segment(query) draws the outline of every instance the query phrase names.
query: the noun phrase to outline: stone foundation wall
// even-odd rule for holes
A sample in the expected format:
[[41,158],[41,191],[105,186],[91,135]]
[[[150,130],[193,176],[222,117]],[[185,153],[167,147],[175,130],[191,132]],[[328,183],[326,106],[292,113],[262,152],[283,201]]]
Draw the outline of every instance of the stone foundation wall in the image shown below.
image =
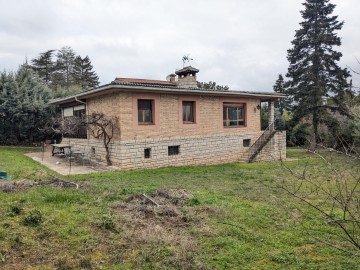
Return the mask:
[[[225,134],[205,136],[179,137],[122,141],[116,141],[111,144],[111,159],[115,165],[123,169],[158,168],[156,167],[177,166],[218,164],[233,162],[247,162],[248,158],[248,147],[243,147],[243,140],[251,139],[250,145],[261,135],[261,131],[257,133],[229,134]],[[268,144],[263,149],[256,159],[256,161],[271,161],[278,160],[286,157],[286,132],[277,132]],[[70,143],[73,149],[78,149],[84,151],[85,155],[98,160],[105,161],[105,150],[101,140],[89,139],[71,139]],[[179,146],[179,154],[168,156],[168,146]],[[144,149],[151,148],[150,158],[144,158]]]
[[273,161],[284,160],[286,159],[286,131],[278,131],[274,136],[268,143],[261,151],[257,156],[255,159],[256,162]]

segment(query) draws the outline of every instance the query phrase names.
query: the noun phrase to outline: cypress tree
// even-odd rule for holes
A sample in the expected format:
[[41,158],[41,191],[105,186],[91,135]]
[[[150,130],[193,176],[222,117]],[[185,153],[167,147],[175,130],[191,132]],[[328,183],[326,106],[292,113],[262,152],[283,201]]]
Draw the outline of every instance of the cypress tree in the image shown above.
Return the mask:
[[[326,124],[327,119],[333,119],[329,111],[336,111],[344,114],[348,114],[343,102],[347,85],[346,78],[350,76],[348,71],[339,67],[337,63],[343,55],[332,48],[341,45],[341,41],[335,32],[342,29],[344,22],[338,22],[338,17],[332,15],[335,5],[330,3],[329,0],[307,0],[304,4],[305,8],[301,13],[304,20],[300,24],[300,29],[296,31],[295,38],[292,42],[293,48],[289,49],[287,57],[290,63],[287,75],[290,79],[288,93],[293,97],[295,104],[293,118],[294,122],[299,122],[306,117],[310,117],[312,126],[311,143],[310,150],[315,150],[316,144],[319,140],[319,125],[323,123]],[[336,102],[330,105],[324,102],[329,96]]]

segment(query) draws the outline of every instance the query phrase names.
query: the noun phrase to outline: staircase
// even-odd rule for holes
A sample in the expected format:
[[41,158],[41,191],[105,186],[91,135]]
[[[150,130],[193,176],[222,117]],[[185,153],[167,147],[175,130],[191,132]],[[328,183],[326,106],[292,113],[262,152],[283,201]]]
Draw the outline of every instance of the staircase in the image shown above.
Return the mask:
[[282,122],[278,119],[277,119],[269,125],[264,131],[260,137],[256,140],[254,144],[250,146],[248,154],[248,162],[250,163],[254,161],[257,156],[261,151],[267,144],[271,139],[277,131],[282,129]]

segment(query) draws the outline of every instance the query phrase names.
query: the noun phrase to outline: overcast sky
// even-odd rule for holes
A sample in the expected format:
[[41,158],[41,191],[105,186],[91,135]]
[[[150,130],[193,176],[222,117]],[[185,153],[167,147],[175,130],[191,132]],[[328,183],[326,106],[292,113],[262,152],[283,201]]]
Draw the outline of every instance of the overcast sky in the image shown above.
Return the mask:
[[[302,19],[300,14],[302,0],[186,0],[180,1],[164,0],[15,0],[0,0],[0,70],[16,70],[26,57],[30,59],[47,50],[70,46],[81,56],[89,55],[95,70],[99,75],[101,84],[109,83],[116,77],[127,77],[165,80],[167,75],[182,67],[182,55],[189,54],[194,60],[189,64],[201,70],[198,74],[198,81],[215,81],[219,84],[226,85],[235,90],[272,91],[272,87],[279,73],[286,73],[288,65],[286,54]],[[350,66],[360,71],[360,66],[354,57],[360,58],[360,5],[358,0],[331,0],[336,6],[334,14],[346,22],[339,34],[344,44],[338,49],[344,54],[340,63],[342,67]],[[360,80],[354,76],[354,80],[359,85]]]

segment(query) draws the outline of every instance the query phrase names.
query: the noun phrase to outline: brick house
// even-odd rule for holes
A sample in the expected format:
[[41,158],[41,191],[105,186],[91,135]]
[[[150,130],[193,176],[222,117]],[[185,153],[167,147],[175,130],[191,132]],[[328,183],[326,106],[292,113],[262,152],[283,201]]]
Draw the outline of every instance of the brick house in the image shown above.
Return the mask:
[[[216,90],[201,89],[197,87],[196,74],[200,71],[190,66],[177,71],[173,74],[169,75],[166,81],[123,78],[117,78],[111,83],[83,93],[51,101],[51,103],[60,107],[64,117],[101,112],[109,116],[117,116],[119,120],[120,132],[113,139],[111,145],[111,158],[115,166],[126,169],[203,164],[215,164],[231,162],[266,161],[278,160],[286,156],[285,132],[275,130],[274,121],[274,103],[283,95],[275,93]],[[92,155],[95,159],[104,160],[105,152],[101,141],[86,134],[84,138],[73,138],[69,141],[73,147],[83,149],[87,155]],[[271,124],[266,131],[261,131],[260,118],[260,102],[268,102],[269,106]]]

